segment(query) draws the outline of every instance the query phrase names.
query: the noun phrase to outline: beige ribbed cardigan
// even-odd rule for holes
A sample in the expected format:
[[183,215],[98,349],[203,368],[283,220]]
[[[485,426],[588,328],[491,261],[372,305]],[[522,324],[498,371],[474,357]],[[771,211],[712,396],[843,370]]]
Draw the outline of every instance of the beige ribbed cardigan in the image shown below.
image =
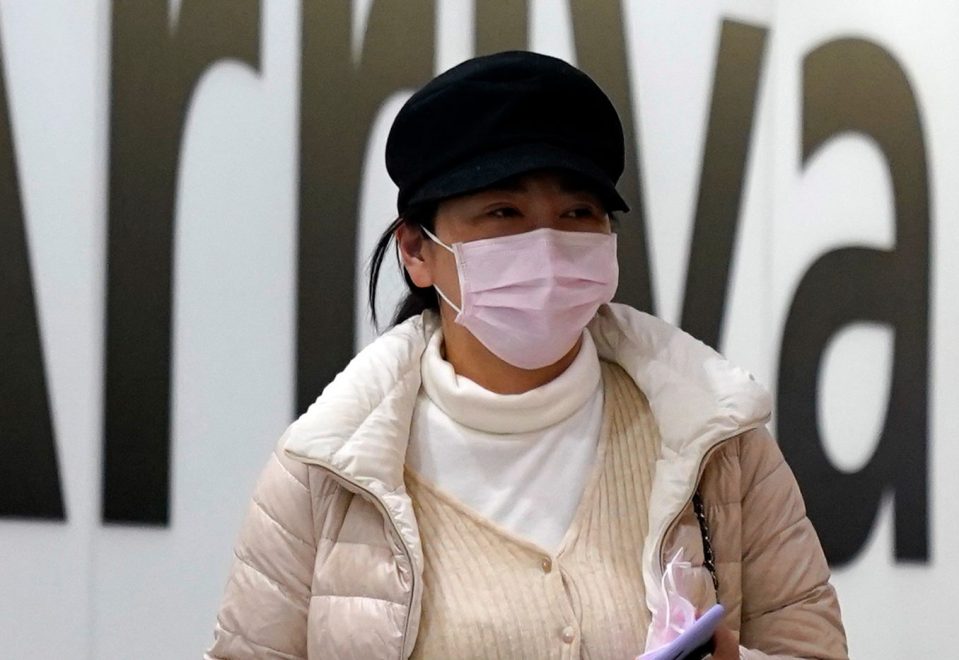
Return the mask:
[[660,438],[645,398],[621,367],[604,362],[602,366],[604,389],[604,417],[595,464],[571,525],[557,551],[551,552],[512,534],[407,469],[406,483],[420,527],[424,558],[423,616],[412,658],[632,658],[642,652],[649,620],[640,559],[648,525],[647,505]]

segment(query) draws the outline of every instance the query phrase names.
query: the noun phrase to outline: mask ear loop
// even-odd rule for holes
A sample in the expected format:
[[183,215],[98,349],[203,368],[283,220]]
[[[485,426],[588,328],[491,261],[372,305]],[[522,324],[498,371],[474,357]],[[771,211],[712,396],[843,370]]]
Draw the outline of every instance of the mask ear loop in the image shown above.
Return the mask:
[[451,253],[455,255],[454,250],[449,246],[444,243],[429,230],[424,226],[421,225],[420,227],[425,234],[435,243],[441,246]]
[[[449,246],[444,243],[424,226],[421,226],[422,231],[435,243],[444,248],[455,256],[455,251]],[[433,284],[433,288],[446,303],[460,315],[462,312],[461,308],[454,304],[442,291],[439,287]]]
[[442,291],[439,287],[434,284],[433,287],[440,297],[453,309],[458,313],[456,314],[461,314],[462,310],[451,301]]

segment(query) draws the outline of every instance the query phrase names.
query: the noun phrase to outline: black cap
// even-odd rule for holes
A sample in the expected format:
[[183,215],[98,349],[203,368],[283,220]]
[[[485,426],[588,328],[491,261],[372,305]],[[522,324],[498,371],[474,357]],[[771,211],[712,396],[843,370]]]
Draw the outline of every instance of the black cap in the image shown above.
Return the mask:
[[412,204],[438,200],[481,189],[506,178],[539,169],[563,169],[578,174],[593,184],[609,211],[629,209],[614,187],[624,169],[624,140],[621,122],[609,98],[589,76],[560,59],[526,51],[509,51],[467,60],[436,77],[408,99],[395,118],[386,145],[386,167],[399,189],[397,207],[401,214]]

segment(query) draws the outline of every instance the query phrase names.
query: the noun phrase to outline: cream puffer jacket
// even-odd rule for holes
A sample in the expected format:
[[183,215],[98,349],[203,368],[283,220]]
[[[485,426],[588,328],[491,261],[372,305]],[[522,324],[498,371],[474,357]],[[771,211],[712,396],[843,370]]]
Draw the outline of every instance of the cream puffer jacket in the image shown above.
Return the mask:
[[[282,658],[396,660],[407,658],[415,645],[421,610],[423,556],[412,504],[404,488],[403,469],[412,413],[420,384],[420,357],[439,320],[428,312],[390,330],[355,357],[305,413],[285,431],[260,478],[235,547],[235,556],[207,659]],[[770,415],[770,397],[748,375],[690,336],[656,318],[619,304],[604,305],[589,327],[601,358],[621,365],[646,395],[661,431],[662,444],[649,503],[649,534],[642,552],[647,606],[655,612],[662,602],[660,583],[666,561],[682,547],[704,577],[702,537],[690,500],[698,487],[703,500],[719,577],[719,599],[728,609],[727,625],[739,635],[743,658],[788,657],[845,658],[847,650],[836,594],[828,581],[829,571],[794,478],[764,426]],[[716,600],[712,589],[691,598],[703,609]]]

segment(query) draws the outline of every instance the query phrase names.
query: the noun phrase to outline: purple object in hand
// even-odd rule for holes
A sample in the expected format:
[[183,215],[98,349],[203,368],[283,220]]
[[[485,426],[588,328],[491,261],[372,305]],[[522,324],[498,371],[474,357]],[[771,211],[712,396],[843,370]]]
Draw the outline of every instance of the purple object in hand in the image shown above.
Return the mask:
[[686,658],[700,658],[704,655],[692,655],[710,642],[716,629],[720,625],[725,615],[725,609],[722,605],[718,604],[712,607],[696,621],[692,626],[666,645],[642,656],[643,660],[680,660]]

